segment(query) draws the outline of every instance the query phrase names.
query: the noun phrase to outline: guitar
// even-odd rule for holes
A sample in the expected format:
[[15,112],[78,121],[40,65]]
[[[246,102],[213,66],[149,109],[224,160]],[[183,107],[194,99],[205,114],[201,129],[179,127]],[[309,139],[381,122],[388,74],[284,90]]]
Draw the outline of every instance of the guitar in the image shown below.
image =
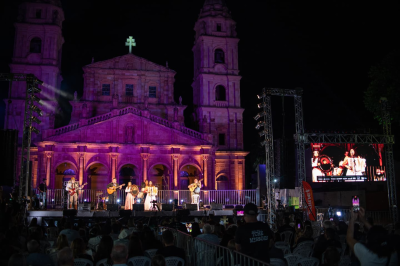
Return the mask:
[[204,179],[201,179],[197,182],[200,182],[196,184],[198,185],[194,185],[192,184],[189,188],[189,190],[192,192],[194,192],[196,188],[199,188],[197,187],[201,184],[198,184]]
[[107,193],[111,195],[112,194],[117,190],[117,188],[121,189],[122,186],[125,186],[125,184],[123,184],[118,186],[113,187],[115,186],[108,188],[107,189]]
[[83,185],[77,188],[71,189],[70,188],[68,192],[70,196],[72,196],[76,193],[76,189],[78,189],[78,190],[82,188],[86,185],[88,184],[86,183],[83,184]]

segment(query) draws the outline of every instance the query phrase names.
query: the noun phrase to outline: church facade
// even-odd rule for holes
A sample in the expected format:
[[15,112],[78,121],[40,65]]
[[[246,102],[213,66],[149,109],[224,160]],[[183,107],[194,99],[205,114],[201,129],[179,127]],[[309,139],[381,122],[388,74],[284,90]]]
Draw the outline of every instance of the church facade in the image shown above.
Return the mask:
[[[167,190],[185,190],[194,178],[203,179],[204,189],[211,190],[244,190],[245,178],[245,157],[248,153],[243,150],[243,110],[240,106],[240,80],[238,64],[238,39],[236,35],[235,24],[223,0],[206,0],[195,25],[194,64],[193,95],[199,132],[184,126],[183,112],[186,108],[179,99],[178,104],[174,100],[174,77],[176,72],[166,66],[161,66],[131,53],[100,62],[94,62],[83,67],[84,75],[83,95],[79,100],[76,94],[71,103],[72,107],[71,122],[66,126],[54,129],[55,113],[58,107],[56,98],[62,79],[60,73],[62,45],[64,41],[62,35],[63,11],[59,0],[36,0],[21,4],[16,29],[14,53],[11,66],[11,73],[32,73],[44,82],[40,96],[44,101],[42,123],[34,126],[42,131],[34,140],[35,147],[31,149],[32,181],[35,188],[44,177],[49,188],[62,188],[62,184],[74,175],[81,184],[88,182],[88,189],[104,189],[114,176],[121,184],[130,181],[138,185],[145,180],[150,180]],[[12,86],[12,103],[7,103],[8,113],[6,128],[17,128],[22,133],[24,107],[25,83],[15,81]]]

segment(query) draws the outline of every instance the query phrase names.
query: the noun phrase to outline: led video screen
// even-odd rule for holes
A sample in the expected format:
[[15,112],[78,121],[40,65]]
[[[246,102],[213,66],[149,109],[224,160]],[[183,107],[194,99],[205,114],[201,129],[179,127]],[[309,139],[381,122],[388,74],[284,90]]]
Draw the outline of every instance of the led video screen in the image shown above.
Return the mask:
[[311,143],[311,159],[310,163],[312,168],[312,182],[354,182],[377,181],[386,181],[385,168],[382,159],[384,144],[354,144],[348,143],[344,144],[330,143]]

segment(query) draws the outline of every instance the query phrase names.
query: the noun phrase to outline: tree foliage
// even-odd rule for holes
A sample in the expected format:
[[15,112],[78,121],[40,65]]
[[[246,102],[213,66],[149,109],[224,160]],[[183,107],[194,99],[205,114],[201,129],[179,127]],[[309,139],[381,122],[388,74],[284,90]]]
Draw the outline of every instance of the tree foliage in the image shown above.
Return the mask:
[[364,103],[367,109],[373,113],[375,119],[379,120],[380,124],[382,115],[381,108],[379,101],[382,97],[386,97],[391,108],[390,113],[392,121],[397,125],[400,125],[400,51],[394,51],[387,55],[380,64],[372,67],[369,72],[369,77],[371,81],[364,96]]

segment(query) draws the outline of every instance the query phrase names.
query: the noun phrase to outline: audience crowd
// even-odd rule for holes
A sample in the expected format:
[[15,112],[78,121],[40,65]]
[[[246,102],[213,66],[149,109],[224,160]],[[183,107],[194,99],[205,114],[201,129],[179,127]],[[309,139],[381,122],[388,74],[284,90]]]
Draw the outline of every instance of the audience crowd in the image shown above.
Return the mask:
[[[253,204],[245,204],[243,219],[237,216],[227,224],[212,216],[193,221],[189,233],[185,224],[180,221],[180,217],[148,218],[100,218],[88,220],[64,217],[59,219],[42,219],[40,225],[35,217],[28,223],[23,218],[22,208],[15,202],[6,204],[2,202],[0,212],[0,265],[62,266],[73,265],[77,259],[85,259],[95,264],[102,262],[106,265],[127,265],[128,259],[139,256],[147,256],[151,258],[151,265],[159,266],[166,265],[165,257],[177,257],[187,262],[189,250],[175,245],[176,241],[174,231],[178,230],[194,239],[194,252],[202,252],[204,248],[200,243],[204,242],[238,252],[264,262],[270,262],[274,259],[279,259],[286,263],[285,256],[289,253],[294,253],[301,246],[312,247],[311,256],[319,259],[320,265],[338,266],[343,258],[347,257],[353,265],[399,265],[398,256],[400,241],[399,225],[390,232],[366,219],[364,209],[352,214],[350,221],[346,223],[337,219],[324,221],[321,229],[317,222],[303,221],[293,215],[277,219],[278,227],[275,233],[268,224],[257,220],[258,208]],[[156,250],[155,254],[148,254],[147,250]],[[282,242],[286,248],[281,247]]]

